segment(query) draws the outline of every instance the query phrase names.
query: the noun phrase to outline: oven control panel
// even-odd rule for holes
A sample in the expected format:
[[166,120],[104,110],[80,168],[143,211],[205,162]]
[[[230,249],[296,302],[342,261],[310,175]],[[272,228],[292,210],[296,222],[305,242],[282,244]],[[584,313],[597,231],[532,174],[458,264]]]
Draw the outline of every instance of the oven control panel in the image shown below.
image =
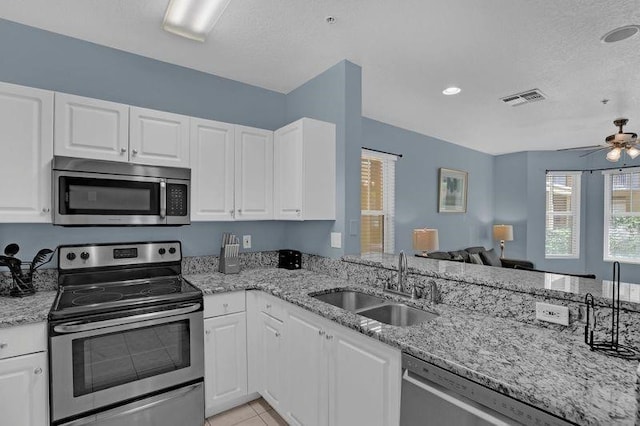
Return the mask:
[[138,265],[181,261],[181,243],[177,241],[169,241],[165,242],[133,243],[111,244],[77,245],[59,246],[59,269],[66,270],[115,266]]

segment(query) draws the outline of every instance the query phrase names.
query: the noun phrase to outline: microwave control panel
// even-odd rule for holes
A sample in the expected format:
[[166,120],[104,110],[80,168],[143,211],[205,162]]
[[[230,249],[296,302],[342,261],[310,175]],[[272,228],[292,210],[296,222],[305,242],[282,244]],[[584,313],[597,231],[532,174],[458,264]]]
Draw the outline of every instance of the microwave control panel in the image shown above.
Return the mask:
[[188,186],[183,184],[167,184],[167,216],[188,216]]

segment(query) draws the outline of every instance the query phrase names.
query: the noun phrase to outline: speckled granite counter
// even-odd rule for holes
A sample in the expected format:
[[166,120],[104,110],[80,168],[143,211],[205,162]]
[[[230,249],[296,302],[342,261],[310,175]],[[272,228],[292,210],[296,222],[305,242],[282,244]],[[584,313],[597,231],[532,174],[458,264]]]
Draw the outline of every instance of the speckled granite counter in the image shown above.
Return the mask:
[[[612,281],[581,278],[564,275],[529,271],[424,258],[413,256],[407,256],[410,273],[475,284],[488,286],[578,302],[583,303],[586,293],[591,293],[594,297],[597,305],[611,306],[612,290]],[[398,256],[386,254],[345,255],[342,260],[346,262],[383,268],[397,270]],[[621,283],[621,308],[640,313],[640,284]]]
[[380,294],[380,290],[367,286],[359,285],[305,270],[289,271],[278,269],[258,269],[245,271],[237,275],[209,274],[189,275],[185,277],[207,294],[246,289],[259,289],[362,333],[373,337],[441,367],[576,423],[594,425],[635,425],[637,407],[635,386],[637,362],[621,360],[590,351],[580,339],[566,334],[480,313],[442,305],[430,306],[423,301],[421,306],[440,314],[434,321],[403,328],[385,325],[321,302],[309,296],[310,292],[327,291],[340,287],[347,287],[373,294]]
[[40,291],[34,295],[22,298],[4,297],[0,297],[0,328],[8,327],[38,322],[46,321],[50,309],[56,295],[56,291]]

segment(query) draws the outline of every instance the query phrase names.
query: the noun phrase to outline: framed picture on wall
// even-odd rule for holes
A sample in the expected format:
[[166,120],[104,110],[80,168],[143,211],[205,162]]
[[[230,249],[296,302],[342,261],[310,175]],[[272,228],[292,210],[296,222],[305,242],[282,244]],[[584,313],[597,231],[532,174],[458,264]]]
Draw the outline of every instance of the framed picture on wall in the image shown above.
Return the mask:
[[467,209],[467,181],[468,173],[463,171],[443,168],[439,168],[439,186],[438,213],[465,213]]

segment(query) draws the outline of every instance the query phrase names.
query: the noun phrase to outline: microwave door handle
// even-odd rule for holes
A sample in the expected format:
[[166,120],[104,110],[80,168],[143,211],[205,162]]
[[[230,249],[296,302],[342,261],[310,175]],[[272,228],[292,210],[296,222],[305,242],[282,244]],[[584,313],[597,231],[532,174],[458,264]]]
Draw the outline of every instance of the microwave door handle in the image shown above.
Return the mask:
[[163,219],[167,218],[166,217],[167,200],[166,185],[166,181],[161,179],[160,184],[160,217]]

